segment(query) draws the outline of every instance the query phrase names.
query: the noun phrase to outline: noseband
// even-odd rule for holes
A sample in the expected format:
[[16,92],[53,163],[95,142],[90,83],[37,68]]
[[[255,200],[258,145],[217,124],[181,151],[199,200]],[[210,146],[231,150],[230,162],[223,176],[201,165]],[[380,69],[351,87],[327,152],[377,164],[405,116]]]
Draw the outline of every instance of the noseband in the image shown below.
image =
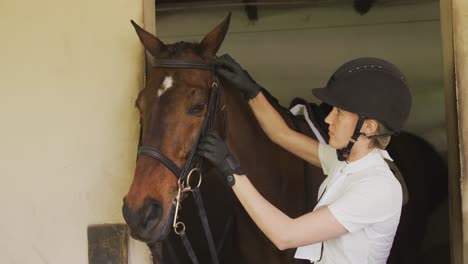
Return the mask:
[[[164,59],[158,59],[156,64],[152,67],[165,68],[184,68],[197,69],[211,71],[212,79],[211,90],[205,116],[200,130],[189,154],[186,162],[183,168],[179,168],[174,162],[159,150],[153,147],[142,145],[138,151],[138,155],[145,155],[153,158],[159,161],[175,175],[178,179],[178,192],[175,201],[175,212],[173,226],[175,233],[180,236],[190,258],[194,264],[199,264],[197,259],[185,232],[185,225],[181,222],[177,221],[179,208],[183,193],[188,192],[193,193],[195,201],[197,205],[200,217],[208,244],[212,261],[215,264],[219,263],[213,239],[204,208],[199,188],[202,179],[200,170],[202,165],[202,159],[197,155],[196,151],[200,138],[210,130],[214,128],[219,99],[219,90],[218,79],[215,73],[213,64],[209,63],[194,61],[187,61]],[[158,264],[162,264],[163,260],[154,246],[150,245],[151,251]],[[196,186],[191,186],[190,180],[191,176],[194,172],[198,172],[199,177]]]

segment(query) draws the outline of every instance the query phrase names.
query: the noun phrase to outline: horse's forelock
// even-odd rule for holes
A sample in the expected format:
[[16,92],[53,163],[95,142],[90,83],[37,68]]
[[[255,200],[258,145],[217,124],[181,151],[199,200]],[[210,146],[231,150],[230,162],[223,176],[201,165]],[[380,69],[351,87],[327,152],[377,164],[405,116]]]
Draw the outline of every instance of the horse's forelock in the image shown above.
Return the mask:
[[203,57],[203,47],[197,42],[189,42],[182,41],[172,44],[168,45],[168,51],[170,58],[175,58],[182,59],[184,59],[179,57],[182,56],[192,53],[192,55],[196,55],[198,57]]

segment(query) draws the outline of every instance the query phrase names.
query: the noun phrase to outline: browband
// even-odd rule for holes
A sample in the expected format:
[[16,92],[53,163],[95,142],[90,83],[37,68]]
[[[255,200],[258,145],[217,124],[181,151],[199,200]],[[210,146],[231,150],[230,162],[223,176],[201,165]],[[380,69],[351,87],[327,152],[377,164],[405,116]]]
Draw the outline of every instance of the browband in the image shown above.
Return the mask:
[[199,61],[178,61],[167,59],[156,59],[156,61],[153,67],[157,67],[176,68],[192,68],[206,70],[210,70],[210,72],[213,68],[213,66],[211,63],[207,63]]

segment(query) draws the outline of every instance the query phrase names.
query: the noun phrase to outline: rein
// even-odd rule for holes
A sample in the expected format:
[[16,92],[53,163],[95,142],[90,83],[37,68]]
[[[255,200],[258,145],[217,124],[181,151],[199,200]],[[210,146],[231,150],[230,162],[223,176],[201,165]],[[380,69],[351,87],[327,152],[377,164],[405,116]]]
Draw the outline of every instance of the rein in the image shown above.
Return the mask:
[[[214,264],[219,264],[217,253],[215,248],[214,241],[208,221],[199,189],[202,179],[201,171],[202,163],[201,157],[197,155],[196,151],[200,138],[210,130],[214,128],[215,124],[220,92],[218,79],[214,71],[213,65],[209,63],[194,61],[188,61],[164,59],[159,59],[153,67],[164,68],[187,68],[211,71],[212,77],[211,91],[204,119],[201,128],[189,154],[186,162],[183,168],[179,168],[174,162],[159,150],[153,147],[142,145],[138,151],[138,156],[145,155],[153,158],[159,161],[175,175],[178,179],[178,192],[175,199],[175,211],[173,223],[174,232],[180,237],[185,248],[193,264],[199,263],[192,247],[186,235],[184,222],[178,221],[178,213],[185,193],[192,193],[198,209],[198,213],[200,217],[208,244],[212,262]],[[153,256],[159,264],[164,264],[163,259],[154,246],[151,245],[150,248]],[[195,180],[196,185],[191,185],[191,178],[194,173],[198,174],[198,181]]]

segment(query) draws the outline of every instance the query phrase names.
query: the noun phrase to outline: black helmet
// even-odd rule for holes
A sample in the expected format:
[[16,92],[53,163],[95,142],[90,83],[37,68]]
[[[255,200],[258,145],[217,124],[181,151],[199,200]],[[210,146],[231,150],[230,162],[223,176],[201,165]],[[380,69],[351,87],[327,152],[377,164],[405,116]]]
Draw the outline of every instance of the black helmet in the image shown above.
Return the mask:
[[389,129],[395,133],[399,133],[409,115],[412,99],[405,78],[397,67],[391,63],[382,59],[374,58],[359,58],[350,61],[344,64],[336,70],[329,80],[325,88],[312,89],[312,93],[320,100],[331,105],[356,114],[381,121]]

